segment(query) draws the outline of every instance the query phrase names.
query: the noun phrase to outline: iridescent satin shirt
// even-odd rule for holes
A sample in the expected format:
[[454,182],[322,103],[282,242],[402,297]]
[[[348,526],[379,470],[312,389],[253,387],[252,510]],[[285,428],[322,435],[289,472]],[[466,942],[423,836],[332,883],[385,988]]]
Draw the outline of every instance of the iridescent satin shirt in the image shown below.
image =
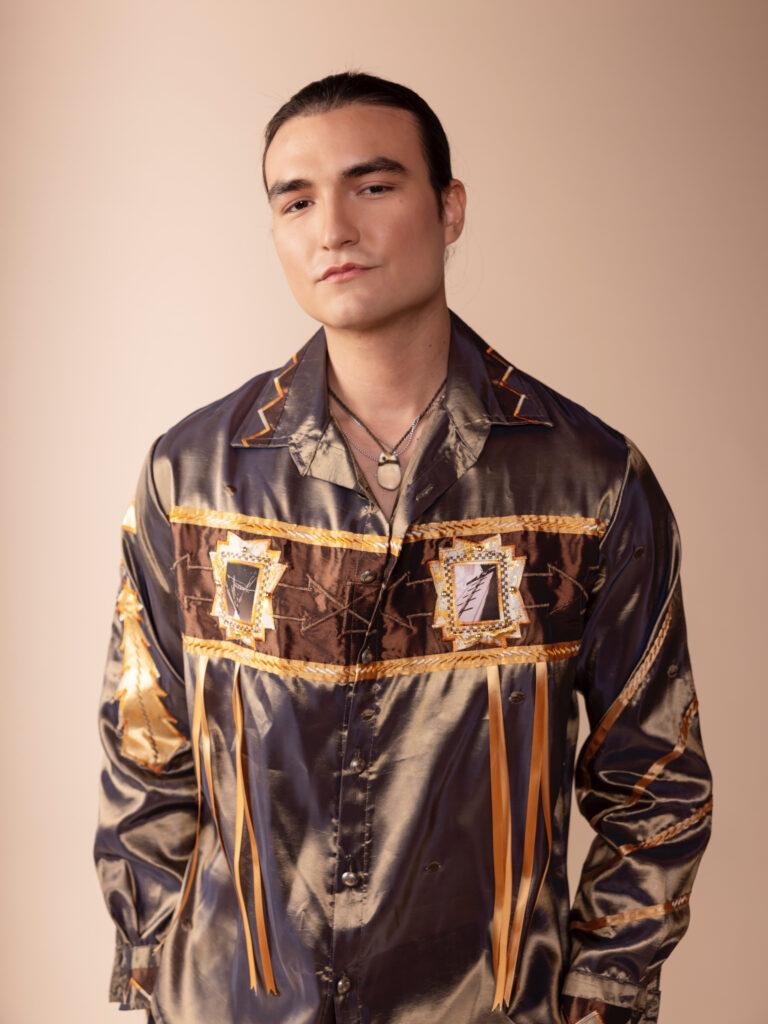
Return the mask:
[[[117,938],[109,997],[124,1009],[145,1007],[160,1024],[437,1024],[657,1021],[660,968],[688,927],[692,884],[711,832],[712,792],[686,638],[677,521],[639,447],[588,410],[518,369],[452,312],[446,394],[406,472],[391,521],[378,506],[327,408],[326,337],[322,327],[283,365],[187,416],[151,444],[123,523],[119,584],[98,716],[104,754],[94,858]],[[596,832],[572,903],[565,868],[573,783],[579,808]],[[577,757],[578,693],[582,695],[591,731]]]

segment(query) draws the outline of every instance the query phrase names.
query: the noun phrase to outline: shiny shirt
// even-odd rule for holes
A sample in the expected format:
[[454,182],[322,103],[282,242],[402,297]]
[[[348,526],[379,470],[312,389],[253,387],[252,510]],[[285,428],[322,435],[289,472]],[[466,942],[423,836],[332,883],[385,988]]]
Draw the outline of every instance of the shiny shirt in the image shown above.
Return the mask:
[[[655,1022],[658,1017],[661,967],[688,927],[692,885],[711,832],[712,791],[686,637],[678,524],[650,465],[634,442],[582,406],[515,366],[452,311],[447,383],[442,402],[407,468],[391,518],[379,508],[327,406],[327,339],[321,326],[286,363],[186,416],[152,442],[122,525],[119,581],[97,718],[104,753],[93,858],[117,937],[108,997],[123,1009],[146,1007],[157,1024],[423,1024]],[[573,787],[579,808],[595,832],[572,902],[565,868]],[[577,752],[580,692],[590,733]]]

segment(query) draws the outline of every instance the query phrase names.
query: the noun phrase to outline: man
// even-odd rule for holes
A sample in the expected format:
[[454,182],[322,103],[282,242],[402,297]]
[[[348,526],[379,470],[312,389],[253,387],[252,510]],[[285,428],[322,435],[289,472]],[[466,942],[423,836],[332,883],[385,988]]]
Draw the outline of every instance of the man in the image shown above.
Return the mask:
[[[123,1008],[146,1007],[160,1024],[491,1022],[613,1024],[657,1021],[661,966],[689,925],[691,887],[711,832],[712,794],[686,640],[677,523],[658,482],[636,444],[590,412],[515,366],[446,305],[444,255],[462,232],[467,195],[451,173],[448,143],[436,115],[412,90],[371,76],[348,72],[311,83],[280,109],[267,128],[263,171],[277,252],[296,300],[322,326],[284,363],[188,416],[157,438],[148,453],[123,528],[121,576],[99,715],[105,754],[94,859],[118,936],[109,997]],[[571,907],[565,866],[573,774],[580,809],[596,832]],[[579,690],[585,701],[591,731],[576,760]]]

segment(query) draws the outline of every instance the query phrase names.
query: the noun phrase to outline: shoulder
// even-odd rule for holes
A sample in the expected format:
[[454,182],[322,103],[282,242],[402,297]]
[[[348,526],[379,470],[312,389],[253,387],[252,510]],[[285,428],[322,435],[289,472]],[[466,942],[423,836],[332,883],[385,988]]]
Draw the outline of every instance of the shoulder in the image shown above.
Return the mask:
[[547,432],[547,455],[570,476],[588,477],[605,497],[600,514],[609,524],[613,522],[620,507],[624,516],[640,515],[640,510],[657,519],[674,518],[668,499],[646,453],[636,441],[618,426],[608,422],[581,402],[516,366],[515,372],[524,389],[537,396],[554,428]]
[[548,407],[554,411],[565,442],[577,464],[582,460],[593,470],[601,471],[610,482],[614,493],[609,519],[612,524],[620,507],[624,516],[631,518],[644,512],[660,519],[674,516],[666,494],[648,457],[637,441],[581,404],[540,381],[528,378],[545,393]]
[[241,422],[280,367],[260,372],[229,392],[193,410],[171,425],[152,442],[147,456],[160,504],[166,512],[174,505],[179,482],[186,472],[195,473],[203,463],[212,467],[225,465],[230,439]]
[[566,456],[580,466],[602,467],[608,473],[623,475],[626,469],[632,443],[625,433],[616,425],[609,423],[595,412],[571,396],[567,395],[516,365],[515,372],[524,387],[539,399],[553,425],[549,440]]

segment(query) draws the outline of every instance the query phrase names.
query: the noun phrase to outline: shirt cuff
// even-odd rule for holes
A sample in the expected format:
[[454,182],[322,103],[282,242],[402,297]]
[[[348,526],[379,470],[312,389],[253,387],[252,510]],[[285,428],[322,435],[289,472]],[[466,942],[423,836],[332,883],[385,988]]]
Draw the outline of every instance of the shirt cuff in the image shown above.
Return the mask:
[[[583,968],[569,970],[561,989],[561,1013],[568,1024],[581,1024],[581,1017],[571,1015],[580,1006],[584,1007],[582,1017],[596,1009],[603,1017],[603,1024],[656,1024],[658,1018],[660,994],[658,973],[649,979],[647,984],[639,986],[628,981],[617,979],[614,975],[596,973]],[[591,1020],[583,1024],[594,1024]]]
[[131,946],[118,937],[116,941],[114,958],[109,987],[109,1002],[117,1002],[120,1010],[151,1009],[151,999],[160,959],[160,947],[156,945],[147,945]]

